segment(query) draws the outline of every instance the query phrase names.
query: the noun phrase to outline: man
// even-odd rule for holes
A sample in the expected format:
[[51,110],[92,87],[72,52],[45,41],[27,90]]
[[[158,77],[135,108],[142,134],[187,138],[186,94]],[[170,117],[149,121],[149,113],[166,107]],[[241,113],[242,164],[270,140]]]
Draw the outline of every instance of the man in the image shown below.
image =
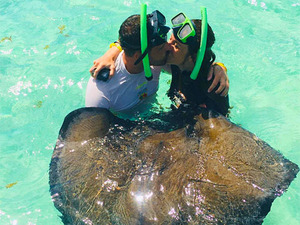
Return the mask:
[[[116,59],[116,69],[113,77],[109,81],[105,82],[99,81],[91,78],[88,84],[86,94],[86,106],[100,107],[107,108],[113,111],[123,111],[132,107],[140,102],[148,96],[152,95],[157,92],[160,72],[161,68],[160,66],[165,64],[166,62],[169,46],[166,40],[169,28],[164,26],[165,22],[164,18],[159,11],[154,11],[149,17],[147,25],[148,31],[148,38],[151,49],[149,51],[149,58],[151,66],[151,70],[154,78],[148,82],[145,77],[142,60],[137,61],[141,56],[140,48],[141,44],[140,35],[140,15],[135,15],[131,16],[124,21],[121,26],[119,32],[119,41],[123,50]],[[157,27],[153,27],[151,24],[151,18],[160,18],[161,21],[157,21]],[[160,35],[153,35],[157,33],[154,29],[160,29]]]
[[[159,77],[162,67],[166,62],[168,53],[172,48],[168,42],[167,44],[167,33],[170,29],[165,26],[165,17],[157,10],[147,16],[148,44],[149,59],[151,66],[151,71],[153,75],[153,79],[149,81],[146,79],[144,71],[143,64],[141,60],[145,55],[141,53],[140,46],[141,46],[140,31],[140,15],[135,15],[131,16],[124,21],[121,26],[119,32],[119,39],[120,45],[124,51],[119,54],[116,60],[115,65],[110,67],[111,71],[115,75],[107,82],[100,81],[92,78],[91,77],[88,83],[86,94],[86,107],[100,107],[107,108],[116,112],[123,111],[131,108],[141,102],[147,97],[152,95],[157,92]],[[95,61],[93,66],[90,71],[95,77],[103,65],[100,60]],[[116,54],[117,48],[113,47],[107,54],[113,56]],[[214,82],[219,80],[222,75],[218,75],[219,77],[215,78]],[[222,85],[220,85],[219,92],[223,90]],[[223,78],[227,76],[223,73]]]

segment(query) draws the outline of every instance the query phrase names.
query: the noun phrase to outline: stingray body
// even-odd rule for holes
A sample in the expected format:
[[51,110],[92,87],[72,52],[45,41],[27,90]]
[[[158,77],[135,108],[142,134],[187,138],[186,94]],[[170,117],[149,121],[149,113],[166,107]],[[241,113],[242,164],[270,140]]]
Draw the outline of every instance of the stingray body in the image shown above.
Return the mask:
[[81,108],[70,113],[66,118],[61,128],[50,166],[50,188],[55,206],[62,214],[62,219],[65,224],[116,224],[120,225],[153,224],[261,224],[264,218],[270,210],[273,201],[285,191],[298,172],[298,166],[285,158],[277,151],[251,133],[232,123],[222,116],[202,109],[195,113],[188,112],[169,116],[156,122],[130,122],[119,119],[111,114],[108,110],[96,108]]

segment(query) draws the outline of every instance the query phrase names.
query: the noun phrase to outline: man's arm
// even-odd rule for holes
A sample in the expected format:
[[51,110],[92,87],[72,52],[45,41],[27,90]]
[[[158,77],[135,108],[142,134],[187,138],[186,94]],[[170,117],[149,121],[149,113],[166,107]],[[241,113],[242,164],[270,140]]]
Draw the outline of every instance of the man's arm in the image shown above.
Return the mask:
[[122,50],[121,46],[116,42],[110,45],[110,49],[102,56],[94,61],[94,65],[91,67],[89,71],[92,77],[96,78],[100,70],[104,68],[109,68],[110,70],[110,74],[108,75],[112,76],[114,74],[115,70],[115,65],[114,63],[116,59]]

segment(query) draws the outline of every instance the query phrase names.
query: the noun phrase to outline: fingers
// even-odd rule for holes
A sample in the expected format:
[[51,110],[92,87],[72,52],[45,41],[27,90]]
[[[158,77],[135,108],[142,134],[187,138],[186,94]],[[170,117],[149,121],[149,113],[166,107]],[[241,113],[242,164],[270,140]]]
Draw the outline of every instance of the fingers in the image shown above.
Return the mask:
[[96,78],[99,72],[103,67],[104,66],[100,66],[100,65],[96,67],[94,71],[93,77]]
[[[220,91],[222,97],[223,95],[225,98],[228,94],[229,88],[229,79],[227,73],[225,73],[225,76],[221,77],[224,79],[221,79],[225,81],[223,83],[222,81],[222,85],[225,87]],[[224,70],[223,71],[224,73]]]
[[101,69],[105,68],[105,65],[104,65],[100,63],[94,62],[94,66],[91,67],[89,71],[90,71],[91,76],[95,78],[95,80],[98,74]]
[[229,87],[229,81],[227,77],[225,84],[225,86],[221,94],[221,96],[226,97],[228,95]]
[[211,66],[208,74],[207,81],[210,81],[212,79],[213,75],[213,70],[214,72],[213,66]]
[[[215,92],[216,94],[220,94],[222,92],[223,93],[224,90],[226,85],[226,81],[222,78],[220,80],[220,84],[218,88]],[[222,96],[222,94],[220,95]]]
[[109,68],[110,70],[109,76],[112,77],[114,75],[115,71],[115,66],[113,58],[112,58],[109,56],[103,57],[103,56],[97,59],[93,62],[94,64],[90,69],[89,71],[92,77],[96,79],[98,74],[101,70],[105,68]]
[[97,76],[99,72],[104,66],[101,65],[101,57],[93,61],[93,65],[94,64],[90,69],[89,71],[92,77],[94,77],[96,79]]
[[92,77],[94,74],[95,66],[92,66],[89,70],[89,71]]
[[110,71],[109,76],[112,77],[114,75],[115,71],[115,66],[113,65],[111,65],[109,69],[110,69]]
[[215,92],[216,94],[220,94],[220,96],[226,97],[228,95],[229,87],[229,82],[227,78],[227,76],[225,77],[221,77],[221,79],[219,81],[220,86],[218,88]]
[[[107,67],[108,66],[103,65],[105,64],[100,64],[99,62],[98,66],[95,66],[95,65],[91,67],[89,71],[92,77],[96,79],[99,72],[100,71],[103,69]],[[112,77],[114,75],[115,71],[115,67],[114,65],[110,65],[109,70],[110,68],[110,71],[109,76]]]
[[[208,94],[209,93],[213,90],[214,90],[214,89],[218,84],[220,79],[221,78],[215,75],[214,79],[211,85],[208,90]],[[216,91],[215,93],[217,93]]]
[[227,97],[228,93],[228,89],[224,89],[224,90],[221,95],[221,96],[226,97]]

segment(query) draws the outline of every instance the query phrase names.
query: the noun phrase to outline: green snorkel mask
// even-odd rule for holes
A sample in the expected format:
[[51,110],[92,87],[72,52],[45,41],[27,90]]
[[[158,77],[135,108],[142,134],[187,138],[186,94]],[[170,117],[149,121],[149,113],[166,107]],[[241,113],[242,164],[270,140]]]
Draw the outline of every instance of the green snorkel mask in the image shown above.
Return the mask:
[[[196,37],[195,25],[193,23],[185,14],[181,13],[180,13],[174,17],[171,21],[173,25],[173,31],[174,35],[176,38],[178,40],[182,43],[187,44],[191,43]],[[202,22],[201,23],[201,39],[199,48],[197,54],[196,63],[192,72],[190,76],[191,79],[195,80],[197,77],[201,67],[203,60],[206,48],[207,36],[207,15],[206,8],[204,7],[200,7],[201,11]]]
[[151,80],[152,78],[152,73],[150,68],[149,57],[148,53],[150,48],[160,45],[166,42],[167,42],[167,34],[170,29],[169,27],[165,26],[166,22],[164,15],[162,14],[157,10],[151,13],[149,17],[151,26],[153,30],[151,30],[150,40],[148,40],[147,31],[147,5],[142,3],[141,8],[140,24],[141,28],[140,30],[141,42],[141,50],[142,54],[139,58],[135,63],[135,65],[139,63],[142,59],[143,60],[143,64],[145,75],[147,80]]

